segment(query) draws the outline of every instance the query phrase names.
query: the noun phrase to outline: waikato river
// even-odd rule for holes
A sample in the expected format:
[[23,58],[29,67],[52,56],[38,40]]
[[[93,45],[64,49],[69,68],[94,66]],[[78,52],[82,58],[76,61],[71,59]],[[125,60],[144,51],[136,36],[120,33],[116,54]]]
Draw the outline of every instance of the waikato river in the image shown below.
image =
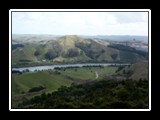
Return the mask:
[[29,69],[27,70],[34,72],[32,71],[41,70],[47,70],[57,68],[62,68],[73,67],[77,67],[92,66],[107,66],[114,65],[119,66],[124,65],[128,65],[130,64],[126,64],[122,63],[124,64],[116,63],[87,63],[83,64],[73,64],[59,65],[54,65],[44,66],[40,66],[26,67],[16,68],[12,68],[12,71],[21,71],[21,72],[26,70]]

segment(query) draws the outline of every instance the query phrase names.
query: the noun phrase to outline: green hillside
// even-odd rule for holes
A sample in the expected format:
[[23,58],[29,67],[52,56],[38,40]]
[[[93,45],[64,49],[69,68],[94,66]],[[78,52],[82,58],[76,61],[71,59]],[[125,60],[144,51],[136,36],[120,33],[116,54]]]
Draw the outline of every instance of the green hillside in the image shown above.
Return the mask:
[[[55,70],[49,70],[33,72],[25,72],[21,74],[17,73],[13,73],[12,76],[12,106],[15,107],[16,107],[18,103],[22,102],[22,100],[27,99],[33,98],[35,96],[39,95],[43,93],[50,93],[56,91],[62,86],[69,86],[73,83],[79,84],[80,83],[84,83],[88,81],[99,80],[100,80],[106,75],[110,75],[114,74],[117,69],[117,67],[107,66],[105,67],[86,67],[74,68],[70,68]],[[97,79],[96,77],[96,72],[98,75]],[[29,92],[32,91],[34,92]]]
[[60,37],[55,40],[51,40],[47,41],[43,44],[42,45],[39,41],[35,43],[35,42],[32,43],[30,39],[30,43],[17,45],[17,46],[13,45],[12,54],[12,65],[15,66],[24,66],[52,64],[65,63],[76,63],[95,62],[114,62],[133,63],[138,61],[141,60],[147,59],[148,57],[146,52],[139,51],[133,48],[124,46],[125,45],[117,45],[119,44],[114,45],[113,43],[111,44],[108,42],[105,43],[99,40],[89,39],[80,38],[79,36],[73,35],[69,35],[61,37]]
[[140,61],[136,63],[125,67],[121,67],[123,68],[116,72],[118,73],[115,74],[125,76],[130,79],[136,79],[134,80],[144,79],[148,80],[149,78],[148,79],[149,73],[148,69],[149,70],[148,66],[149,68],[148,63],[148,61]]
[[13,74],[12,79],[12,87],[13,85],[12,89],[13,95],[17,95],[23,93],[24,91],[24,93],[28,92],[28,90],[34,87],[43,86],[45,87],[47,92],[57,90],[57,88],[58,88],[62,85],[68,86],[69,85],[74,81],[71,80],[66,78],[66,77],[59,75],[58,75],[54,73],[55,72],[51,73],[47,71],[39,71],[41,72],[28,73],[24,73],[20,75],[18,74]]
[[23,94],[28,92],[29,90],[30,89],[35,87],[42,86],[46,88],[45,91],[48,92],[56,90],[61,86],[63,85],[66,86],[71,85],[71,83],[80,81],[85,80],[94,80],[96,76],[95,73],[96,71],[98,75],[98,80],[104,77],[104,75],[112,75],[117,69],[117,67],[105,66],[107,67],[86,67],[74,68],[70,68],[55,70],[50,70],[30,72],[25,72],[21,74],[12,74],[12,94],[15,95],[19,95],[23,93]]

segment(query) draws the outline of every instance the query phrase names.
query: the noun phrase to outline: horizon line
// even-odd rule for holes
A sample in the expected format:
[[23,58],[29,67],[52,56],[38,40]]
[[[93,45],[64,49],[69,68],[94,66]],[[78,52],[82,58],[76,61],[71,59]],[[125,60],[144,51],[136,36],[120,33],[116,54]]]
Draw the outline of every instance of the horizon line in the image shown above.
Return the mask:
[[123,34],[125,35],[118,34],[114,35],[113,33],[113,35],[101,34],[94,35],[90,34],[50,34],[42,33],[44,34],[32,33],[34,34],[28,33],[12,33],[12,35],[53,35],[60,36],[71,35],[84,36],[149,36],[147,35],[131,35]]

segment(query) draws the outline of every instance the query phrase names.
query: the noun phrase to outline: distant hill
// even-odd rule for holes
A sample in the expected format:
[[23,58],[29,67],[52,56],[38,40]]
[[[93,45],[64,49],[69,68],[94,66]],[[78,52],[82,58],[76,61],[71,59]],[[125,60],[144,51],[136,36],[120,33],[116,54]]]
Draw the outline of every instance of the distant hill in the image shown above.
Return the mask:
[[[99,39],[104,40],[119,41],[128,41],[132,40],[145,41],[147,42],[148,40],[148,36],[144,36],[128,35],[78,35],[82,38],[87,39]],[[58,35],[42,34],[13,34],[12,37],[12,41],[14,40],[18,41],[16,40],[29,40],[29,39],[33,41],[33,39],[38,40],[50,40],[58,38],[64,36],[62,35]]]
[[148,41],[148,36],[138,36],[132,35],[134,36],[128,35],[98,35],[94,36],[82,36],[80,37],[87,38],[93,38],[91,39],[96,38],[104,40],[108,40],[119,41],[126,41],[135,40],[133,39],[140,41]]
[[43,34],[45,35],[41,34],[43,35],[33,34],[13,34],[12,37],[12,44],[15,44],[22,43],[20,44],[24,43],[22,44],[27,43],[42,42],[46,42],[51,40],[55,40],[59,37],[61,36],[55,35],[51,35]]
[[136,62],[140,60],[144,60],[148,58],[148,54],[147,52],[139,51],[131,47],[123,45],[118,45],[110,44],[110,42],[94,39],[85,39],[79,36],[73,35],[69,35],[65,36],[59,37],[54,40],[49,38],[45,41],[46,40],[42,37],[44,39],[40,41],[38,36],[36,39],[32,37],[28,37],[24,39],[21,36],[21,41],[20,38],[14,38],[13,42],[17,41],[19,42],[15,44],[12,44],[12,65],[14,66],[37,65],[49,64],[60,63],[75,63],[96,62],[113,62],[128,63],[132,63]]

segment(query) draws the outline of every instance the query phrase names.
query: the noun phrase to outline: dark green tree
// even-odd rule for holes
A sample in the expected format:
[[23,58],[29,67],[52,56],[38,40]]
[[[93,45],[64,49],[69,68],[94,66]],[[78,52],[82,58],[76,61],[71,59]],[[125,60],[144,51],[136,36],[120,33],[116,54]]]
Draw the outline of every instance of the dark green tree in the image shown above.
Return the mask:
[[59,55],[51,49],[49,49],[45,55],[45,58],[50,60],[55,58]]

